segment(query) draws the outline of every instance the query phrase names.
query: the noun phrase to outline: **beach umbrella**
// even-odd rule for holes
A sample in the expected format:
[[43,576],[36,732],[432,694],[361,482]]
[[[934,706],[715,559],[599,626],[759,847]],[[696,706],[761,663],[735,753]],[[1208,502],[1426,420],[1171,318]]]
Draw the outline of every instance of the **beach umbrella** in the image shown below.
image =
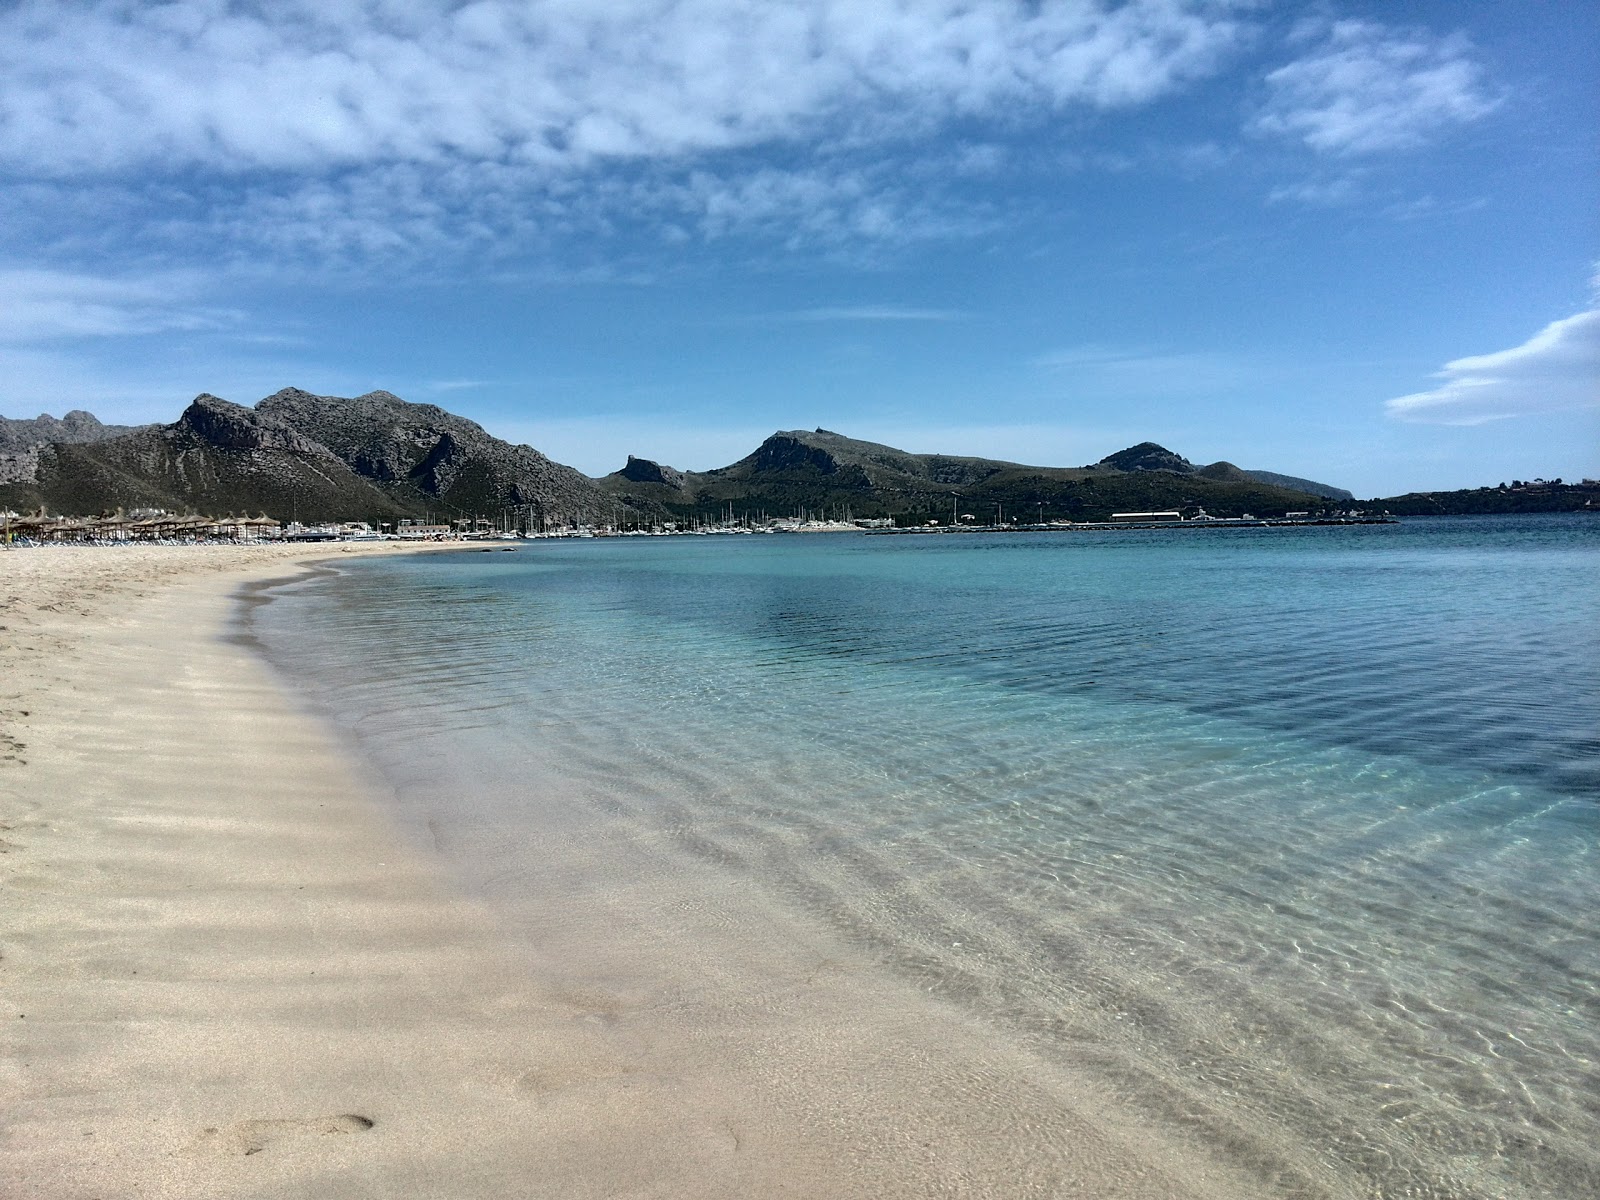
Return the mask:
[[280,526],[280,522],[263,514],[256,517],[243,519],[239,524],[248,536],[250,531],[254,531],[258,537],[270,530],[277,530]]
[[80,535],[88,530],[88,525],[82,521],[70,520],[61,520],[52,525],[48,531],[52,538],[60,539],[65,535]]

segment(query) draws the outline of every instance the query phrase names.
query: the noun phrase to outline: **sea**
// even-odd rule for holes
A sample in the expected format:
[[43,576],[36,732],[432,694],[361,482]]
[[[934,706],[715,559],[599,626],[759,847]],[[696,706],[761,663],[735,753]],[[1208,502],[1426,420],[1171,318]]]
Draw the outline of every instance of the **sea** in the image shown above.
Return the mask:
[[[399,821],[449,864],[459,883],[538,942],[639,863],[712,896],[728,881],[1004,1045],[1100,1088],[1134,1124],[1171,1133],[1282,1195],[1452,1198],[1600,1196],[1600,515],[1417,518],[1386,525],[1175,530],[598,538],[464,546],[460,551],[338,563],[258,592],[243,618],[265,655],[386,782]],[[583,928],[566,953],[605,952],[606,928]]]

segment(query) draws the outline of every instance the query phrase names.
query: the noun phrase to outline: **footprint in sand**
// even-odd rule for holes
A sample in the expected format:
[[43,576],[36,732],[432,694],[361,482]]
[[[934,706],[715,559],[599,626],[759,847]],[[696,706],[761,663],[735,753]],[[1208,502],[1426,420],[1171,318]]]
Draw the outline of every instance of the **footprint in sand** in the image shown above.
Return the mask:
[[296,1119],[259,1119],[243,1121],[229,1126],[205,1128],[193,1147],[201,1152],[224,1156],[243,1156],[256,1154],[282,1142],[334,1135],[346,1135],[370,1130],[375,1124],[372,1119],[356,1114],[340,1114],[326,1117]]

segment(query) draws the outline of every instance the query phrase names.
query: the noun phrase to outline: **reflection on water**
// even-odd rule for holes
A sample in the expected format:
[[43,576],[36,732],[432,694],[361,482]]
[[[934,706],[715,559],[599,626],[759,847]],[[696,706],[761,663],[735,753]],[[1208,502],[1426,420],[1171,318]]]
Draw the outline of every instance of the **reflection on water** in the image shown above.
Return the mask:
[[1600,1194],[1600,957],[1595,930],[1600,764],[1600,521],[1581,517],[1416,521],[1397,527],[1119,535],[629,540],[351,564],[340,576],[290,589],[257,620],[269,653],[312,687],[436,827],[493,827],[496,860],[477,880],[492,895],[527,887],[553,794],[574,797],[635,843],[703,871],[737,874],[1013,1039],[1092,1071],[1121,1105],[1246,1163],[1281,1194],[1470,1197]]

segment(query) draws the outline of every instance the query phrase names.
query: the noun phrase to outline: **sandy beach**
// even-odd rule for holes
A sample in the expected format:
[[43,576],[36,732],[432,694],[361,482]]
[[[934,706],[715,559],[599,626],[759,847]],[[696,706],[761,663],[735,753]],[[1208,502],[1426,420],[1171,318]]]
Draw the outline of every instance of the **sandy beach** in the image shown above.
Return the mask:
[[[1117,1119],[1080,1085],[1013,1051],[997,1051],[956,1017],[896,995],[897,983],[852,970],[848,953],[772,916],[757,919],[764,983],[737,963],[658,965],[661,983],[605,988],[606,964],[573,965],[582,948],[533,946],[504,936],[493,914],[463,894],[384,809],[384,789],[228,630],[242,583],[297,573],[306,559],[369,552],[365,547],[29,549],[0,553],[0,867],[6,918],[0,938],[5,1111],[0,1156],[6,1196],[29,1197],[972,1196],[1164,1197],[1253,1195],[1253,1186],[1189,1148],[1162,1146]],[[612,956],[647,955],[652,932],[643,928],[607,949]]]

